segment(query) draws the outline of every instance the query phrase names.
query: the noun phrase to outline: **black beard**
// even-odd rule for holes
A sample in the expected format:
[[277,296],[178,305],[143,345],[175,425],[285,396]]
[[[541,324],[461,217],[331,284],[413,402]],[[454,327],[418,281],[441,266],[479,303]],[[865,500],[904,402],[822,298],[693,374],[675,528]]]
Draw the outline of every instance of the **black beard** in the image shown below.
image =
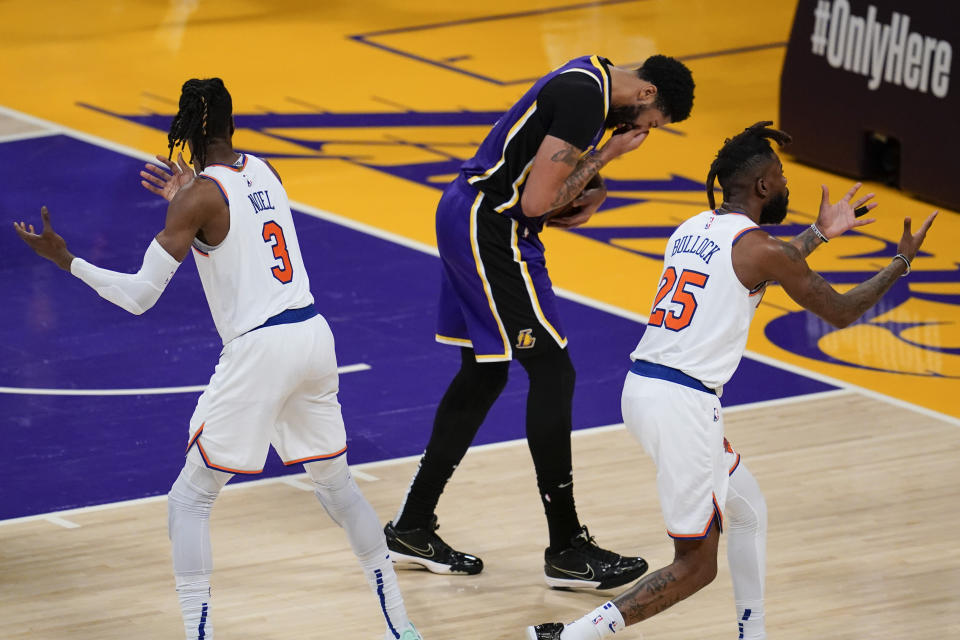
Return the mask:
[[629,106],[611,106],[605,122],[605,129],[615,129],[629,125],[631,127],[644,108],[638,105],[633,105]]
[[785,219],[788,209],[788,200],[789,192],[787,191],[775,196],[765,203],[762,208],[759,220],[759,224],[764,225],[772,225],[779,224]]

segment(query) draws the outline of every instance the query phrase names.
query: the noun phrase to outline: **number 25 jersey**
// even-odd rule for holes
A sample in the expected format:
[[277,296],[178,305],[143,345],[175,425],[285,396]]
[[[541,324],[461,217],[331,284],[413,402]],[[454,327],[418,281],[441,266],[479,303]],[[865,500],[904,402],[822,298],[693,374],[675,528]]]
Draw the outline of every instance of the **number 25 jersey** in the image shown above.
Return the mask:
[[193,239],[194,258],[215,325],[224,343],[261,325],[269,318],[289,309],[305,307],[313,302],[285,189],[267,164],[254,156],[243,154],[237,165],[212,164],[206,167],[197,179],[209,179],[217,185],[228,204],[230,220],[229,230],[223,242],[213,248]]
[[631,360],[644,360],[677,369],[699,380],[708,388],[719,389],[729,380],[739,363],[746,345],[750,323],[764,291],[765,283],[752,291],[743,286],[732,268],[732,248],[744,234],[760,229],[748,216],[738,213],[719,214],[706,210],[682,223],[669,238],[664,254],[664,267],[648,324],[638,345],[631,355]]

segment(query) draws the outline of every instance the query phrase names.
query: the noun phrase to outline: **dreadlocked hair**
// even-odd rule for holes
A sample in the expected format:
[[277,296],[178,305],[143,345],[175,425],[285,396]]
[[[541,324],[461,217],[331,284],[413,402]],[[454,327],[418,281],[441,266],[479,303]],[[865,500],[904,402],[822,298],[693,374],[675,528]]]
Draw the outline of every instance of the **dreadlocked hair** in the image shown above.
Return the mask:
[[791,142],[791,136],[784,131],[768,128],[772,121],[761,121],[747,128],[735,137],[727,139],[712,163],[706,181],[706,189],[710,208],[715,209],[714,181],[718,178],[725,196],[732,179],[751,169],[775,154],[768,140],[773,140],[781,147]]
[[688,118],[692,109],[695,85],[690,70],[681,62],[675,58],[661,55],[653,55],[646,59],[641,67],[636,70],[638,77],[651,83],[658,89],[653,103],[665,116],[669,117],[672,123],[678,123]]
[[183,84],[179,104],[179,109],[171,124],[168,135],[169,159],[175,148],[185,146],[189,140],[192,151],[191,163],[196,159],[201,167],[205,166],[206,152],[209,141],[214,138],[229,136],[232,120],[232,98],[220,78],[190,79]]

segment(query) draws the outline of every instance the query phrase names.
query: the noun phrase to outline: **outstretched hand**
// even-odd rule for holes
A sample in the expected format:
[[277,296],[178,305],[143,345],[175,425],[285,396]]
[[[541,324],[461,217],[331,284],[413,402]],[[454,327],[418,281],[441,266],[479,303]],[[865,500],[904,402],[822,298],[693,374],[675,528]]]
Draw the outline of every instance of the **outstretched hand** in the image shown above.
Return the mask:
[[53,262],[63,269],[69,271],[71,263],[74,257],[67,249],[65,240],[53,231],[47,207],[43,206],[40,211],[43,225],[41,233],[37,234],[32,224],[28,225],[23,221],[14,223],[15,230],[24,241],[31,248],[40,256]]
[[877,206],[876,202],[866,203],[876,195],[874,193],[870,193],[852,202],[851,201],[863,184],[858,182],[852,186],[841,200],[833,204],[829,203],[829,188],[825,185],[821,185],[822,191],[822,196],[816,225],[827,238],[831,239],[840,235],[853,228],[863,226],[875,222],[876,218],[858,218],[856,213],[857,209],[865,205],[868,212]]
[[144,170],[140,170],[141,184],[145,189],[170,201],[180,189],[191,181],[195,176],[193,169],[185,161],[181,151],[178,155],[176,164],[159,154],[155,158],[169,169],[169,173],[155,164],[147,163]]
[[905,217],[902,237],[898,245],[898,253],[903,254],[908,260],[912,261],[923,242],[927,232],[938,214],[938,211],[934,211],[926,219],[917,233],[913,234],[911,231],[911,217]]

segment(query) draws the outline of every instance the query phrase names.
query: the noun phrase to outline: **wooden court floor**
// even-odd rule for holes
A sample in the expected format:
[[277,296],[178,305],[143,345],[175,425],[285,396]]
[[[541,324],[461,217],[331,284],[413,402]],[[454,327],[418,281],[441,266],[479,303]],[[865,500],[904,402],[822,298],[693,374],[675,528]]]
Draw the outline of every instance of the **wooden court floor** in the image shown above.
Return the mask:
[[[956,425],[854,392],[840,391],[813,397],[734,410],[726,415],[728,435],[760,482],[769,505],[767,612],[770,637],[786,640],[907,638],[937,640],[960,637],[960,556],[955,539],[960,431]],[[3,612],[0,638],[99,639],[179,637],[181,629],[170,564],[163,498],[104,509],[61,514],[61,521],[35,520],[0,526],[0,608]],[[225,490],[213,511],[214,577],[213,619],[218,638],[382,638],[378,607],[359,574],[342,532],[329,520],[300,476]],[[445,577],[408,569],[399,574],[408,609],[427,640],[521,639],[525,624],[554,619],[568,620],[601,603],[608,594],[548,590],[542,582],[542,550],[546,536],[528,453],[520,441],[470,451],[439,505],[441,532],[450,542],[485,558],[485,572],[475,577]],[[579,432],[574,439],[576,488],[581,516],[601,543],[625,553],[640,553],[656,568],[670,561],[671,546],[663,530],[656,497],[652,464],[621,426]],[[691,599],[623,634],[627,638],[693,640],[736,637],[730,580],[723,560],[717,581]],[[392,517],[416,463],[408,459],[357,468],[358,482],[384,522]]]

